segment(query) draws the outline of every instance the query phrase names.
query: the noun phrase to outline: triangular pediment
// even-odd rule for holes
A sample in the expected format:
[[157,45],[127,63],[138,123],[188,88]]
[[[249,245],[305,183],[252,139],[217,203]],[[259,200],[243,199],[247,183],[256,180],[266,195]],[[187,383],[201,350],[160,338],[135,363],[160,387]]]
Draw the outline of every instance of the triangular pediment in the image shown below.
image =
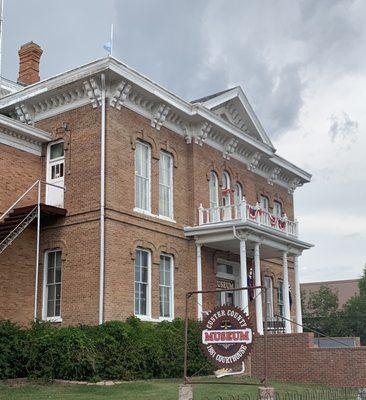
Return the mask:
[[194,101],[193,103],[199,103],[217,115],[225,121],[233,125],[239,129],[244,133],[272,147],[273,145],[249,103],[242,89],[238,86]]

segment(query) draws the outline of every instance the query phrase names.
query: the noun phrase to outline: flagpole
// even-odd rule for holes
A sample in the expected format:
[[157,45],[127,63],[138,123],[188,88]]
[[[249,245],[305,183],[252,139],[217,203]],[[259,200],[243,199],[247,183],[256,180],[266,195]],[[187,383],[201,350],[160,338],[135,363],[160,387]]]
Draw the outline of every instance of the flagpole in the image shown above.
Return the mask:
[[[113,53],[113,32],[114,34],[113,29],[113,22],[111,25],[111,37],[110,35],[111,43],[111,49],[110,54],[112,57]],[[1,1],[3,0],[0,0]]]
[[0,0],[0,85],[2,82],[2,45],[3,27],[3,14],[4,4],[4,0]]

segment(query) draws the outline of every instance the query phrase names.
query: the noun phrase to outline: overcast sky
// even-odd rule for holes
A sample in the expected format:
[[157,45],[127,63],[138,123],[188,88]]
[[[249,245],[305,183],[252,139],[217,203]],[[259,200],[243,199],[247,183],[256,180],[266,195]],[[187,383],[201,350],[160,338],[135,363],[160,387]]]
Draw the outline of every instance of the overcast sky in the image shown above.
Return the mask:
[[5,0],[3,56],[3,71],[6,78],[16,79],[18,67],[17,50],[21,44],[32,40],[40,44],[44,50],[41,67],[42,79],[105,55],[102,46],[108,39],[111,22],[115,25],[115,56],[184,98],[189,100],[237,85],[241,85],[277,149],[278,153],[313,174],[312,182],[297,190],[295,196],[295,211],[300,222],[301,238],[317,246],[301,257],[301,276],[303,281],[357,278],[366,262],[366,26],[366,0],[277,0],[114,0]]

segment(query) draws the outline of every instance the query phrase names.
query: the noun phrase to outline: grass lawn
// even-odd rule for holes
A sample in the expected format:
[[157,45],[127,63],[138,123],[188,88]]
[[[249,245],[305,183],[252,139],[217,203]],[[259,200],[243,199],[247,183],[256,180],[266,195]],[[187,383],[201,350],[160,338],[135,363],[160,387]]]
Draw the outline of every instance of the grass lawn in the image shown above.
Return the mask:
[[[115,399],[124,400],[149,400],[153,399],[164,400],[177,400],[178,396],[178,386],[182,380],[153,380],[149,381],[128,382],[113,386],[94,386],[67,384],[34,384],[30,383],[13,385],[9,385],[4,383],[0,383],[0,400],[42,400],[49,399],[62,400],[66,399],[79,400]],[[212,385],[194,385],[194,400],[215,400],[220,396],[228,399],[230,395],[235,395],[254,394],[258,392],[256,386],[221,385],[210,384]],[[301,392],[313,386],[290,384],[282,384],[274,383],[273,385],[280,391],[286,391],[288,390]],[[234,380],[238,381],[239,378],[231,378]]]

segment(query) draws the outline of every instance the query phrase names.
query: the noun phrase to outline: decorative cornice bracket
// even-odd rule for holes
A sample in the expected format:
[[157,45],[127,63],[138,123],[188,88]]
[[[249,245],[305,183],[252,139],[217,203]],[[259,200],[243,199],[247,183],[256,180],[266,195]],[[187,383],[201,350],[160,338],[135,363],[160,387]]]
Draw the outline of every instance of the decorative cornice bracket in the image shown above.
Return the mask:
[[299,178],[294,178],[290,183],[288,188],[288,192],[289,194],[293,194],[295,190],[299,187],[303,185],[303,184]]
[[19,105],[15,106],[15,109],[16,119],[24,123],[29,124],[32,122],[32,119],[28,110],[27,106],[23,103],[22,103]]
[[151,126],[156,129],[159,130],[163,124],[170,110],[170,107],[165,104],[161,103],[156,108],[152,115],[151,122]]
[[132,87],[131,85],[123,81],[117,86],[117,87],[112,96],[110,100],[110,106],[112,107],[116,107],[119,111],[125,102],[128,96],[131,91]]
[[238,144],[238,139],[234,138],[232,138],[227,141],[224,146],[223,157],[224,159],[229,160],[231,155],[232,154],[233,154]]
[[258,168],[259,162],[261,158],[261,153],[257,151],[258,152],[254,152],[251,157],[248,164],[248,170],[249,170],[253,172],[254,171]]
[[279,177],[282,171],[280,167],[275,167],[271,172],[267,180],[268,184],[273,185],[273,184]]
[[88,96],[91,101],[93,108],[97,108],[99,104],[100,107],[102,102],[101,99],[101,90],[98,84],[94,78],[90,78],[90,79],[83,82],[84,88]]

